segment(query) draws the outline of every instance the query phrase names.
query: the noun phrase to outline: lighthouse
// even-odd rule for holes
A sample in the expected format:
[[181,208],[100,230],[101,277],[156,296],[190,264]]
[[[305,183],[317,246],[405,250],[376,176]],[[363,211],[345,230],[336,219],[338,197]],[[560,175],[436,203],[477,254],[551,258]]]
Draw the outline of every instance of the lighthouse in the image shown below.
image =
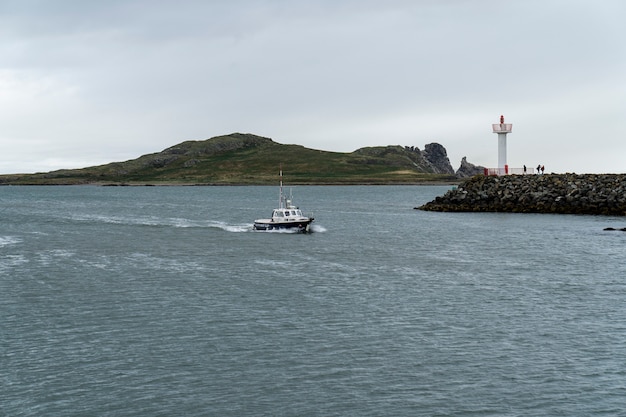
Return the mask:
[[500,123],[492,124],[493,132],[498,134],[498,175],[508,174],[507,155],[506,142],[507,134],[512,132],[512,124],[504,123],[504,117],[502,114],[500,117]]

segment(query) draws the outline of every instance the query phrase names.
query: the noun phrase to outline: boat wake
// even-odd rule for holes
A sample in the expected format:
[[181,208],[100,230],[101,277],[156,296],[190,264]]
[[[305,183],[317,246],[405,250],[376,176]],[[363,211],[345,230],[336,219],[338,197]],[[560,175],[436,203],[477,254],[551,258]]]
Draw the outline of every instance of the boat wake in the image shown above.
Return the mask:
[[[243,223],[235,224],[217,220],[197,220],[185,218],[163,218],[152,216],[127,217],[119,216],[93,215],[81,215],[79,216],[72,216],[73,220],[83,222],[91,222],[113,224],[137,226],[158,227],[189,228],[205,228],[218,229],[232,233],[257,232],[254,228],[252,223]],[[17,243],[9,237],[0,237],[0,246]],[[311,224],[311,232],[324,232],[327,230],[319,225]],[[297,233],[297,230],[285,229],[266,231],[272,233]]]
[[[229,224],[221,221],[207,220],[197,220],[185,218],[169,217],[144,216],[132,217],[97,215],[83,215],[71,217],[76,221],[137,226],[160,227],[189,228],[215,228],[231,232],[244,232],[252,230],[252,224]],[[0,245],[2,245],[2,240],[0,240]]]
[[253,231],[253,224],[228,224],[224,222],[218,221],[209,221],[208,227],[220,229],[229,232],[238,233],[245,232],[249,232]]
[[22,242],[19,238],[11,236],[0,236],[0,247],[11,245],[12,245]]
[[322,233],[327,232],[327,229],[324,227],[318,224],[313,223],[310,227],[311,227],[311,232],[318,233]]

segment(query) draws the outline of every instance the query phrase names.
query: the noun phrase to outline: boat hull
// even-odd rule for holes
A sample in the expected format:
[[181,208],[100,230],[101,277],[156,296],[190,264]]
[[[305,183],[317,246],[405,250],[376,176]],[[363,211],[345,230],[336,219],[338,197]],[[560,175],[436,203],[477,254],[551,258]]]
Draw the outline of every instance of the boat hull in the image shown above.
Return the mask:
[[286,230],[294,230],[301,233],[309,233],[311,230],[310,226],[314,219],[307,219],[309,220],[304,220],[284,222],[277,222],[258,220],[254,222],[253,229],[261,231]]

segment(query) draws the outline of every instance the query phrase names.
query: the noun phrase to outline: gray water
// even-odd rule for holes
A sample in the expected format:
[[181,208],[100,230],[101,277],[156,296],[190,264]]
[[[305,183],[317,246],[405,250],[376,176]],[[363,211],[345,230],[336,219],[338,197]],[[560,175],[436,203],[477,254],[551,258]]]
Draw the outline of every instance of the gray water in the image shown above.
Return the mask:
[[1,187],[0,192],[0,416],[567,416],[626,415],[626,232],[602,230],[606,227],[626,227],[626,219],[610,217],[487,213],[437,213],[412,210],[448,190],[448,186],[294,187],[296,204],[316,217],[315,232],[309,235],[252,231],[253,219],[267,216],[278,200],[276,187]]

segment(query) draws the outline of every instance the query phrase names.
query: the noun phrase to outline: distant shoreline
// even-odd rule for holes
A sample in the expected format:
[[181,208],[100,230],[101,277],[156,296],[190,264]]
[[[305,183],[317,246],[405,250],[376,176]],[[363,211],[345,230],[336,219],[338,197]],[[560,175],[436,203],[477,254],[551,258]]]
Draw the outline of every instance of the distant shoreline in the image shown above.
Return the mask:
[[76,169],[63,169],[47,172],[0,175],[0,184],[49,185],[105,184],[146,185],[267,185],[277,184],[279,171],[285,170],[285,182],[292,184],[337,185],[372,185],[446,183],[457,183],[457,175],[451,165],[444,146],[434,143],[426,144],[423,152],[417,148],[395,145],[362,148],[350,153],[340,153],[311,149],[298,145],[284,145],[267,138],[251,134],[233,133],[200,141],[185,141],[156,153],[146,154],[135,159]]
[[[170,187],[174,186],[187,187],[226,187],[231,186],[235,187],[248,186],[275,186],[279,183],[192,183],[170,182],[157,182],[151,183],[145,182],[129,183],[131,182],[115,183],[108,183],[87,182],[85,183],[19,183],[15,184],[11,183],[0,183],[0,187],[5,186],[23,186],[27,187],[38,186],[70,186],[88,186],[111,187]],[[357,182],[353,183],[340,182],[298,183],[285,183],[284,186],[413,186],[420,185],[435,186],[439,185],[444,186],[453,186],[458,185],[463,181],[459,179],[458,181],[446,181],[402,182],[365,182],[361,183]]]

